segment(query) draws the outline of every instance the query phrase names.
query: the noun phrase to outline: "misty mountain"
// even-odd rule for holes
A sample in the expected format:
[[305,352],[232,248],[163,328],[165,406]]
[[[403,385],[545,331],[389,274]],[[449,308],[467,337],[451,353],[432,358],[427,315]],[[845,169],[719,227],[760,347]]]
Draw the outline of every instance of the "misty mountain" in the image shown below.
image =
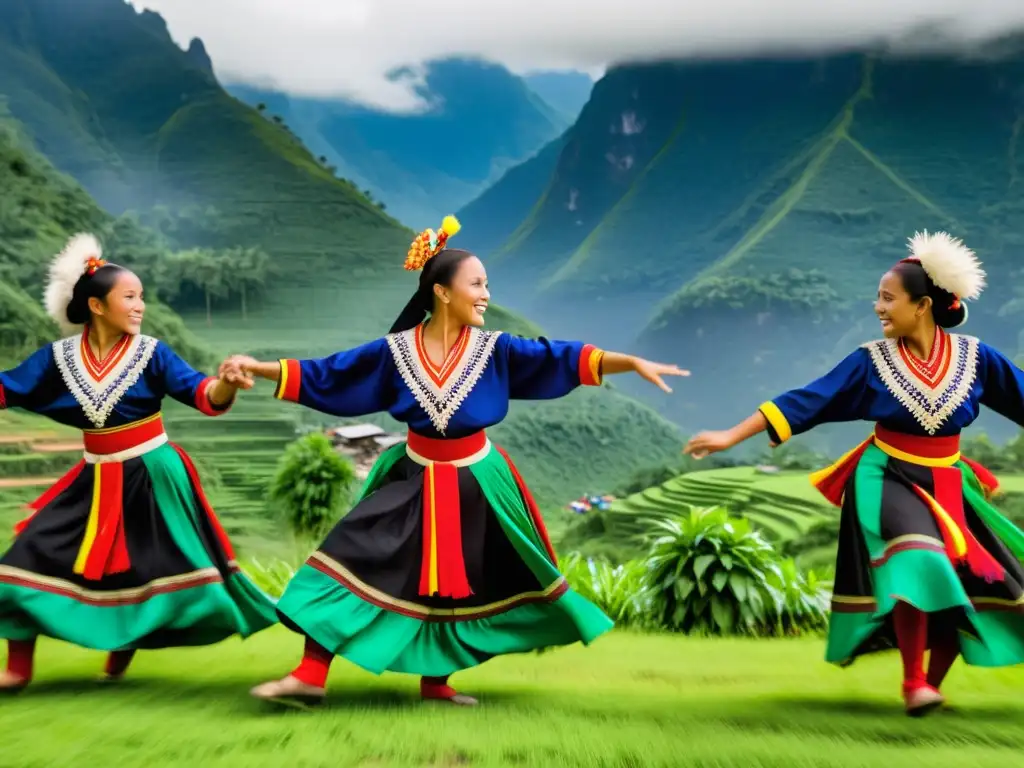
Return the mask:
[[559,144],[516,169],[462,211],[468,232],[481,221],[491,235],[476,245],[486,256],[497,299],[529,313],[555,334],[589,333],[599,342],[686,364],[697,374],[680,387],[667,413],[687,427],[707,425],[708,413],[723,424],[746,415],[764,398],[822,373],[856,345],[880,334],[870,309],[880,273],[905,254],[906,241],[917,229],[946,230],[965,239],[986,264],[992,282],[965,329],[1014,354],[1023,320],[1016,292],[1024,218],[1020,139],[1024,122],[1024,58],[966,62],[949,58],[899,59],[846,55],[819,59],[672,63],[614,68],[594,87],[592,97]]
[[594,82],[588,73],[569,70],[533,71],[522,76],[529,88],[570,122],[575,121],[590,96]]
[[[419,114],[396,114],[384,112],[342,100],[310,99],[243,85],[230,85],[227,90],[249,105],[265,108],[266,112],[283,121],[311,150],[386,205],[388,212],[415,229],[434,225],[442,216],[463,206],[510,168],[528,158],[571,124],[573,116],[567,116],[535,94],[524,80],[502,66],[476,60],[448,59],[429,62],[417,91],[430,106]],[[571,94],[573,88],[562,86],[562,91]],[[544,82],[555,83],[558,78],[549,78]]]

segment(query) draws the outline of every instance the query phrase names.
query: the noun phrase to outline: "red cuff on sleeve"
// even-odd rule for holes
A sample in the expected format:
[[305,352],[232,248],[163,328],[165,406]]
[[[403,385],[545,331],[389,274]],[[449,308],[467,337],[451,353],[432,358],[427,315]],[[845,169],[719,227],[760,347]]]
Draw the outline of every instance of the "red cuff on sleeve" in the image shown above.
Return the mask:
[[298,403],[301,387],[301,367],[297,359],[280,359],[281,370],[280,377],[275,394],[276,398],[287,401]]
[[209,398],[208,393],[209,387],[218,379],[215,377],[207,377],[201,381],[196,391],[195,404],[197,409],[205,415],[213,417],[222,415],[228,411],[233,404],[234,399],[225,404],[217,406],[212,403]]
[[7,405],[6,404],[6,396],[4,388],[2,383],[0,383],[0,410],[6,409]]
[[601,362],[604,355],[604,351],[586,343],[582,348],[579,360],[579,377],[581,385],[586,386],[598,386],[602,383]]

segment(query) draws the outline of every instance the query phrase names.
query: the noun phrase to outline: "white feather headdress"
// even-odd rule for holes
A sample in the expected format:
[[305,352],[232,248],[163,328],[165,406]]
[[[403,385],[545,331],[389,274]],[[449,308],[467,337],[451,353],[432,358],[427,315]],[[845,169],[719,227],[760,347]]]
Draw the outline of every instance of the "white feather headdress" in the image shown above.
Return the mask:
[[962,241],[944,232],[930,234],[925,231],[916,233],[909,241],[910,258],[917,259],[934,284],[961,299],[976,300],[986,285],[986,274],[974,252],[965,246]]
[[67,317],[67,309],[72,299],[74,287],[77,282],[90,266],[90,262],[102,264],[102,249],[96,237],[86,232],[74,236],[69,240],[62,251],[54,257],[49,270],[49,279],[44,294],[44,305],[47,312],[58,324],[63,332],[72,333],[83,326],[70,323]]

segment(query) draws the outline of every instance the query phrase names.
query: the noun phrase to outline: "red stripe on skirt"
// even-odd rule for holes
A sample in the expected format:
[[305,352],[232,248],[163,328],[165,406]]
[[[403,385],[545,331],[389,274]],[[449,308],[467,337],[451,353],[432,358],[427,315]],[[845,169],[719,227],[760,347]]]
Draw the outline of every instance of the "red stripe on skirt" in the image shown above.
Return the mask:
[[83,458],[36,500],[25,506],[33,511],[32,514],[15,524],[14,529],[15,535],[20,534],[27,525],[34,517],[36,513],[50,503],[68,488],[81,473],[86,463]]
[[228,537],[207,498],[203,489],[197,470],[188,454],[177,444],[171,443],[172,447],[180,458],[186,469],[204,512],[214,529],[216,536],[229,560],[235,559],[235,553]]
[[[990,583],[1005,580],[1005,570],[978,541],[968,528],[963,501],[963,475],[958,467],[933,467],[932,472],[935,501],[950,517],[961,531],[966,541],[967,551],[964,559],[972,573]],[[947,550],[951,558],[956,562],[952,549],[947,541]]]
[[128,571],[131,567],[124,530],[123,509],[123,464],[119,462],[95,464],[94,482],[100,483],[99,516],[96,537],[90,547],[82,574],[84,578],[91,580],[101,580],[103,576]]
[[536,528],[543,542],[552,563],[557,565],[557,555],[551,541],[542,517],[529,489],[508,454],[496,444],[495,447],[506,461],[522,496]]

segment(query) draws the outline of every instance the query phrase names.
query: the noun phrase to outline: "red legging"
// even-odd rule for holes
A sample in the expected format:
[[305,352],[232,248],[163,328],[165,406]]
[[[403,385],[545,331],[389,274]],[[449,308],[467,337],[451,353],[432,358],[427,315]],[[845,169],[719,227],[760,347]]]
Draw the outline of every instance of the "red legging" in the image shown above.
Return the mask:
[[898,602],[893,613],[894,628],[903,665],[905,690],[912,690],[926,685],[938,689],[959,653],[959,646],[954,627],[933,627],[934,640],[927,675],[924,669],[924,654],[928,647],[929,633],[929,616],[905,602]]
[[[26,641],[8,640],[8,650],[7,673],[27,681],[32,680],[34,669],[34,655],[36,644],[36,638]],[[113,676],[123,675],[127,669],[135,653],[134,650],[113,651],[108,655],[105,668],[106,674]]]

